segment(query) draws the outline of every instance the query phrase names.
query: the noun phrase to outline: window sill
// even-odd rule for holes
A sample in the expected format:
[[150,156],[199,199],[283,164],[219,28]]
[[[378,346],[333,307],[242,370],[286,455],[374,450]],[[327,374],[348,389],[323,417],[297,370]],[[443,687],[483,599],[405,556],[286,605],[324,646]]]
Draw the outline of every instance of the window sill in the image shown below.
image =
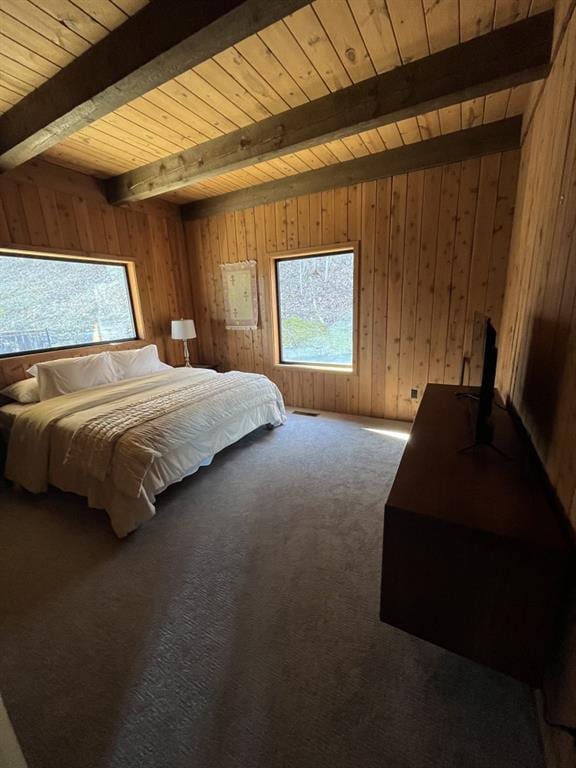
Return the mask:
[[29,358],[35,362],[41,362],[55,359],[77,357],[90,354],[95,354],[108,351],[132,349],[142,347],[155,342],[137,338],[118,341],[102,342],[97,342],[80,345],[61,347],[53,347],[44,349],[23,351],[0,355],[0,362],[15,360],[22,361],[23,364],[27,363]]
[[327,373],[351,375],[356,375],[356,370],[352,367],[325,366],[318,364],[299,364],[275,363],[273,367],[276,369],[296,371],[302,372],[304,371],[320,373]]

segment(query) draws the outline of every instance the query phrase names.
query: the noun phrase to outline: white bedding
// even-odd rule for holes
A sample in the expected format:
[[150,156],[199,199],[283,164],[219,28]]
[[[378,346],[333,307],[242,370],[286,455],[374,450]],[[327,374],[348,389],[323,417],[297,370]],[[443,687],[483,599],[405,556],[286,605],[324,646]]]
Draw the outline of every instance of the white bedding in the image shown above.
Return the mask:
[[[155,514],[155,496],[169,485],[182,479],[212,461],[213,455],[265,423],[277,426],[285,422],[285,412],[281,394],[274,384],[259,374],[218,374],[211,370],[182,368],[60,396],[25,408],[18,413],[11,426],[6,469],[6,477],[33,492],[42,492],[50,485],[87,497],[89,506],[106,510],[116,535],[123,537]],[[124,434],[137,446],[149,450],[153,447],[153,458],[147,467],[137,493],[121,460],[123,437],[115,445],[110,470],[104,480],[90,474],[89,468],[74,463],[73,455],[68,456],[74,435],[88,423],[119,408],[134,408],[146,398],[162,396],[179,388],[192,386],[205,393],[213,383],[214,394],[191,400],[190,404],[160,415],[138,426],[133,426]],[[234,387],[222,387],[225,378],[234,375]]]
[[10,402],[0,406],[0,434],[4,435],[7,442],[10,431],[12,425],[17,416],[24,412],[28,408],[30,407],[30,404],[23,404],[15,402]]

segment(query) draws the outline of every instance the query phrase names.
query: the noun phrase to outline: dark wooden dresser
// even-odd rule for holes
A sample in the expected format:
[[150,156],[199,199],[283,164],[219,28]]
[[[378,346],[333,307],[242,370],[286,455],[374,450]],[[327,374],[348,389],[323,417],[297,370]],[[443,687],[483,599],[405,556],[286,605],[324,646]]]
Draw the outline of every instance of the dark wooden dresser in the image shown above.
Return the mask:
[[495,444],[506,456],[484,445],[461,453],[473,440],[474,400],[456,398],[456,392],[474,392],[478,390],[447,385],[428,385],[385,508],[381,603],[381,620],[463,656],[539,686],[547,654],[554,636],[574,556],[573,542],[568,526],[553,505],[531,449],[518,430],[510,414],[501,408],[494,408]]

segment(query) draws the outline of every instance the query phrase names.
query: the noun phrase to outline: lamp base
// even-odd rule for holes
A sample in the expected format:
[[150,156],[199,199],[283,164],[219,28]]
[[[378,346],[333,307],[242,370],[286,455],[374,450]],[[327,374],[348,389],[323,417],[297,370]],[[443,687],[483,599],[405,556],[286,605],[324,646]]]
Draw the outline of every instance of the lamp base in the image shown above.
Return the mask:
[[183,341],[184,351],[185,367],[191,368],[192,367],[190,363],[188,346],[188,342],[185,338]]

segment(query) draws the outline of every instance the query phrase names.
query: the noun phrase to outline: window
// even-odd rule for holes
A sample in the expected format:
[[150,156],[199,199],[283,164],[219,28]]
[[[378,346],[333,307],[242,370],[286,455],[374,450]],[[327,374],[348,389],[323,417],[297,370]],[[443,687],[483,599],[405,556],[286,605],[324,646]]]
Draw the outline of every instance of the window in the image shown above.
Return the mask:
[[351,249],[345,251],[275,259],[279,363],[329,366],[352,369],[354,356],[354,287],[355,253]]
[[28,352],[87,345],[106,342],[131,340],[137,337],[126,264],[8,253],[0,253],[0,356],[20,354]]

